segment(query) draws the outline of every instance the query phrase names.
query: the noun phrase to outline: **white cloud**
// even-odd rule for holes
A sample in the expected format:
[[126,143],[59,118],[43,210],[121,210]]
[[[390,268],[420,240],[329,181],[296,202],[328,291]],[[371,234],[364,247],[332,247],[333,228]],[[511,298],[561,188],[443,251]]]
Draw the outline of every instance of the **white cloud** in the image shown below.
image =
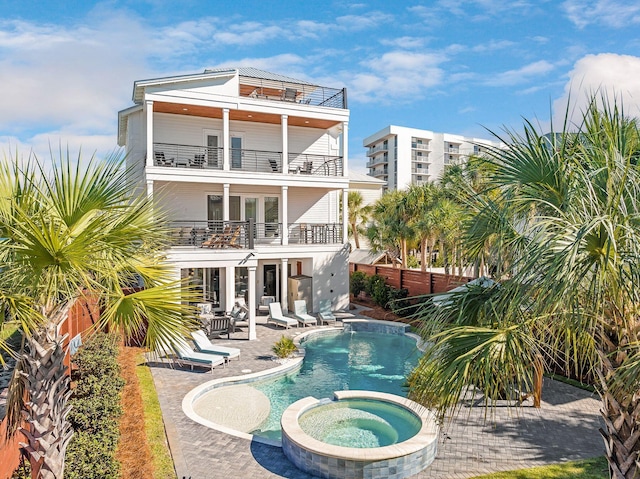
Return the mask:
[[231,25],[227,31],[217,31],[212,35],[212,39],[219,44],[234,45],[256,45],[275,38],[282,37],[286,37],[290,34],[286,29],[276,25],[265,25],[259,22],[244,22]]
[[424,46],[426,40],[423,38],[406,36],[389,39],[382,39],[380,42],[382,45],[394,47],[402,49],[411,49],[420,48]]
[[554,69],[553,65],[545,60],[534,62],[517,69],[511,70],[497,74],[485,81],[485,84],[491,86],[508,86],[523,83],[529,81],[533,78],[547,74]]
[[343,80],[349,87],[349,95],[353,100],[365,102],[374,101],[388,102],[394,99],[414,99],[424,96],[426,90],[440,84],[445,73],[439,65],[447,60],[443,55],[434,53],[419,53],[399,50],[385,53],[381,56],[368,59],[360,63],[366,70],[360,73],[343,72],[342,76]]
[[564,94],[553,103],[554,121],[558,124],[564,116],[567,109],[567,103],[570,102],[570,115],[573,120],[579,119],[581,114],[586,108],[590,95],[595,94],[598,98],[602,95],[606,96],[611,100],[616,99],[623,102],[626,115],[640,118],[640,84],[637,80],[640,76],[640,57],[608,53],[596,55],[587,55],[577,61],[569,75],[569,80],[565,86]]
[[617,28],[621,28],[640,23],[640,4],[636,1],[631,2],[627,1],[607,0],[567,0],[561,5],[570,21],[574,23],[578,28],[583,28],[591,24],[601,24],[608,27]]

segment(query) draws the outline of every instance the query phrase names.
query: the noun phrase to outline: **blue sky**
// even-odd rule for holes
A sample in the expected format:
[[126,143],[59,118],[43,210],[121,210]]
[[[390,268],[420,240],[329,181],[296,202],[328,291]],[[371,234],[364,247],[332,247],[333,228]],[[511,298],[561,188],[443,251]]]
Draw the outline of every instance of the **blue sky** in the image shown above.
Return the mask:
[[48,158],[49,144],[101,155],[115,148],[117,111],[130,106],[133,80],[199,72],[214,66],[252,66],[334,87],[347,86],[350,111],[350,165],[364,172],[363,138],[390,124],[489,138],[486,130],[519,129],[523,117],[539,122],[544,129],[564,111],[570,92],[571,110],[579,111],[585,100],[585,92],[599,88],[623,97],[628,114],[640,115],[640,1],[604,0],[513,0],[361,1],[195,1],[63,1],[5,0],[0,5],[0,143],[4,153],[33,151]]

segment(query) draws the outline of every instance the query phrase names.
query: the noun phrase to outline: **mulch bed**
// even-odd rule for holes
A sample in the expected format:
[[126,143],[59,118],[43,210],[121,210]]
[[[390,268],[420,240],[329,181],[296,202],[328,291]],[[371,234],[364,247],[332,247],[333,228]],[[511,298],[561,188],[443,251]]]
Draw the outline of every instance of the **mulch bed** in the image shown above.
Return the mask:
[[398,316],[392,312],[383,308],[376,304],[372,301],[368,299],[359,297],[360,298],[354,299],[352,298],[351,302],[355,304],[369,308],[361,311],[361,315],[367,316],[373,319],[382,320],[401,322],[409,322],[404,319]]
[[121,464],[121,479],[153,479],[153,462],[144,427],[144,414],[140,388],[136,371],[136,357],[141,352],[141,348],[127,347],[122,347],[120,351],[119,363],[121,368],[121,375],[126,382],[122,395],[123,416],[120,421],[120,438],[117,453],[117,457]]

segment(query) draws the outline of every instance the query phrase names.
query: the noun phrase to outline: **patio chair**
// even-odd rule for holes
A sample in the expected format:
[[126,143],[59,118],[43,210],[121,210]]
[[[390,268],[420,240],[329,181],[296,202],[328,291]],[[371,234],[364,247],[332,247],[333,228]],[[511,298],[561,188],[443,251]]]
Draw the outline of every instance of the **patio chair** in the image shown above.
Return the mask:
[[308,314],[305,300],[295,300],[294,303],[294,316],[303,326],[307,326],[313,324],[318,324],[317,319],[312,316]]
[[[230,319],[231,326],[230,327],[230,331],[234,333],[237,328],[249,327],[248,314],[248,309],[245,304],[241,304],[237,300],[236,303],[227,317]],[[244,298],[241,302],[244,303]]]
[[167,158],[165,157],[165,153],[162,151],[156,151],[154,152],[155,164],[158,166],[174,166],[174,164],[175,158]]
[[182,340],[175,345],[175,352],[177,356],[176,361],[179,365],[186,366],[186,365],[190,366],[192,371],[194,366],[207,367],[213,372],[213,368],[218,365],[222,365],[224,367],[226,361],[225,357],[221,355],[197,352],[190,347],[186,341]]
[[258,312],[259,314],[264,313],[268,314],[269,313],[269,309],[268,305],[276,300],[274,296],[263,296],[260,298],[260,302],[258,308]]
[[189,161],[189,166],[192,167],[201,168],[204,166],[205,160],[205,155],[203,154],[195,154],[193,159]]
[[332,313],[331,306],[331,300],[320,300],[319,307],[319,311],[318,315],[320,322],[329,324],[329,322],[335,323],[337,319],[335,315]]
[[[240,358],[240,349],[216,345],[210,341],[202,330],[190,332],[197,349],[201,352],[224,356],[228,360],[235,358]],[[225,319],[224,317],[219,319]]]
[[269,158],[268,161],[270,165],[272,172],[279,172],[279,168],[277,160],[273,159],[274,158]]
[[269,312],[269,316],[267,319],[267,323],[271,322],[277,325],[284,326],[287,330],[291,326],[297,326],[299,322],[295,319],[284,316],[282,312],[281,306],[279,302],[272,302],[268,304]]
[[297,94],[297,90],[295,89],[289,88],[285,88],[284,94],[283,95],[283,99],[286,101],[290,101],[295,102],[296,100]]

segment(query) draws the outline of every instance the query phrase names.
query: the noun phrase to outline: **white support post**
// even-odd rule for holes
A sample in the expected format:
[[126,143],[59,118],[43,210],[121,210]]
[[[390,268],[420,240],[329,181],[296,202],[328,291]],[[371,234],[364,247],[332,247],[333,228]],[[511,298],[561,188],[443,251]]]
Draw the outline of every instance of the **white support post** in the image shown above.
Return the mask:
[[343,176],[347,178],[349,173],[348,166],[348,121],[342,122],[342,145],[343,167]]
[[223,184],[223,220],[224,222],[228,222],[230,218],[230,205],[229,207],[230,201],[229,202],[230,194],[230,184]]
[[235,266],[226,266],[225,271],[225,312],[230,313],[235,303]]
[[288,186],[281,186],[282,206],[281,218],[282,226],[282,245],[289,245],[288,218]]
[[288,115],[281,115],[282,145],[282,173],[288,173]]
[[288,258],[282,258],[281,261],[282,269],[282,273],[280,277],[281,292],[281,296],[280,300],[281,306],[282,311],[286,313],[288,310]]
[[343,243],[348,243],[348,192],[349,190],[345,188],[342,193],[342,212],[343,210],[342,221]]
[[229,111],[228,107],[222,110],[223,114],[223,132],[222,136],[223,156],[223,170],[227,172],[230,168],[230,134]]
[[249,340],[253,340],[257,339],[256,328],[256,266],[248,266],[248,294],[249,324]]
[[150,180],[147,180],[146,185],[146,190],[147,198],[149,199],[153,199],[154,182]]
[[153,101],[146,100],[144,105],[146,116],[146,166],[149,167],[154,165],[154,141],[153,143],[154,136],[153,113]]

